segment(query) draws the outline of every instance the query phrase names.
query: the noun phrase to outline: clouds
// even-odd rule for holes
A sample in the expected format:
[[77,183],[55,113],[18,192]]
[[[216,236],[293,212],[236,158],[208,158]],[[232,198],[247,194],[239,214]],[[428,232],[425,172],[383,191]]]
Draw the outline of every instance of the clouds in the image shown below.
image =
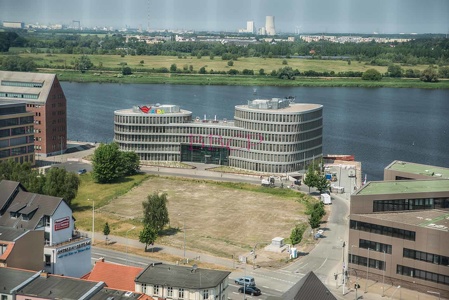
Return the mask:
[[370,33],[374,31],[385,33],[412,32],[423,33],[446,33],[449,29],[449,1],[445,0],[424,1],[420,0],[313,0],[229,0],[225,1],[213,0],[67,0],[16,0],[14,1],[0,1],[0,19],[6,21],[23,21],[27,23],[56,24],[71,24],[73,20],[80,20],[82,26],[113,26],[120,29],[126,26],[147,28],[149,23],[151,29],[170,29],[219,30],[235,31],[246,26],[246,21],[253,20],[257,28],[264,26],[265,16],[270,15],[275,16],[277,32],[294,32],[296,27],[301,26],[303,32],[327,32]]

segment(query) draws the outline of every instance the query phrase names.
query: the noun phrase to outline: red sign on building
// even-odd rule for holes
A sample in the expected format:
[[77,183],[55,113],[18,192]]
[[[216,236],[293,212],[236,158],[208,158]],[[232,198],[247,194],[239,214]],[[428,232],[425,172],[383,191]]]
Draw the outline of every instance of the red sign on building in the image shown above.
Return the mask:
[[54,230],[56,231],[68,228],[70,224],[70,217],[66,217],[56,220],[55,221]]

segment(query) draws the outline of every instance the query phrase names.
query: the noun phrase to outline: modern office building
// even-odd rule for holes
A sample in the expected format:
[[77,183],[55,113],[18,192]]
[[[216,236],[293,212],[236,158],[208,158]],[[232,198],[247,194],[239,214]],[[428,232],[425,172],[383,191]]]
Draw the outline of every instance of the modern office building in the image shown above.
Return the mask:
[[266,22],[265,26],[266,34],[270,36],[272,36],[276,35],[275,24],[275,17],[273,16],[266,16]]
[[432,166],[414,163],[401,161],[394,161],[384,169],[384,180],[404,180],[417,179],[415,180],[424,179],[449,179],[449,168],[440,167],[436,166]]
[[313,104],[293,103],[291,98],[274,98],[269,100],[261,99],[249,101],[247,105],[239,105],[235,107],[234,121],[225,120],[192,118],[192,112],[182,109],[175,105],[162,105],[136,106],[131,109],[117,110],[114,114],[114,141],[119,144],[120,150],[136,152],[142,161],[169,161],[200,162],[227,166],[260,172],[279,173],[293,172],[303,170],[306,163],[322,156],[322,134],[323,130],[322,115],[322,105]]
[[34,114],[34,142],[35,152],[39,155],[47,156],[61,153],[66,150],[67,143],[66,99],[56,74],[0,71],[0,102],[26,103],[26,110]]
[[[449,179],[435,179],[405,180],[415,176],[405,167],[398,176],[403,180],[370,182],[351,195],[350,210],[350,222],[349,239],[347,245],[349,269],[352,278],[357,277],[369,278],[383,284],[385,289],[392,286],[399,286],[423,292],[433,291],[445,298],[449,297]],[[359,287],[366,290],[366,286]],[[431,169],[436,167],[426,166]]]
[[0,102],[0,162],[5,160],[12,159],[19,163],[28,162],[34,165],[34,124],[33,113],[26,111],[26,103],[16,103]]

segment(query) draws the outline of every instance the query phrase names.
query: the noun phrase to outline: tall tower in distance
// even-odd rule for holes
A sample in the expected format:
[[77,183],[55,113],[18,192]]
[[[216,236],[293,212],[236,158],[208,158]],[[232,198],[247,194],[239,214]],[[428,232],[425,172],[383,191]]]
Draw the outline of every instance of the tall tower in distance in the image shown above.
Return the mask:
[[254,34],[255,32],[254,21],[247,21],[247,25],[246,32]]
[[274,16],[266,16],[266,25],[265,23],[266,34],[272,36],[276,35],[275,26],[275,20]]

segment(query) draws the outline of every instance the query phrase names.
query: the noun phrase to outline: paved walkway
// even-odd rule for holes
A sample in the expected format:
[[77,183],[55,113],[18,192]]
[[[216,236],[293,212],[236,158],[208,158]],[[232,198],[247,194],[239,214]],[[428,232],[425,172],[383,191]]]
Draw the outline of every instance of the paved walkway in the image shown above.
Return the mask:
[[[196,169],[183,169],[152,166],[141,166],[145,172],[164,175],[197,177],[220,180],[246,182],[260,184],[260,176],[253,175],[235,174],[214,172],[206,169],[217,166],[198,163],[191,163]],[[371,281],[358,277],[357,281],[361,288],[357,292],[358,299],[371,300],[387,299],[422,300],[433,300],[438,299],[438,295],[426,294],[420,293],[410,290],[385,284],[385,296],[382,296],[382,283]],[[356,292],[354,288],[355,278],[350,278],[350,282],[346,285],[349,289],[345,288],[345,293],[343,296],[343,289],[340,281],[335,284],[334,273],[341,272],[341,266],[337,265],[333,271],[329,273],[327,282],[332,283],[327,285],[330,291],[339,299],[356,299]],[[233,269],[236,267],[236,262],[232,260],[186,250],[185,255],[186,258],[193,259],[212,264],[224,266]],[[127,245],[131,247],[144,249],[145,245],[136,240],[126,238],[118,236],[110,236],[110,240],[114,241],[118,244]],[[86,150],[63,154],[59,161],[67,161],[73,159],[80,159],[94,152],[95,148]],[[184,250],[163,245],[153,245],[161,250],[158,251],[164,253],[182,258],[184,257]],[[332,196],[344,200],[349,201],[349,193],[343,194],[333,194]],[[308,187],[302,185],[299,189],[304,192],[309,192]],[[69,142],[69,145],[77,145],[90,144],[79,142]],[[45,160],[54,161],[58,161],[58,157],[49,157]],[[99,238],[103,238],[103,234],[99,232],[94,235]],[[85,232],[83,233],[91,237],[91,232]],[[365,294],[365,287],[367,291]]]

